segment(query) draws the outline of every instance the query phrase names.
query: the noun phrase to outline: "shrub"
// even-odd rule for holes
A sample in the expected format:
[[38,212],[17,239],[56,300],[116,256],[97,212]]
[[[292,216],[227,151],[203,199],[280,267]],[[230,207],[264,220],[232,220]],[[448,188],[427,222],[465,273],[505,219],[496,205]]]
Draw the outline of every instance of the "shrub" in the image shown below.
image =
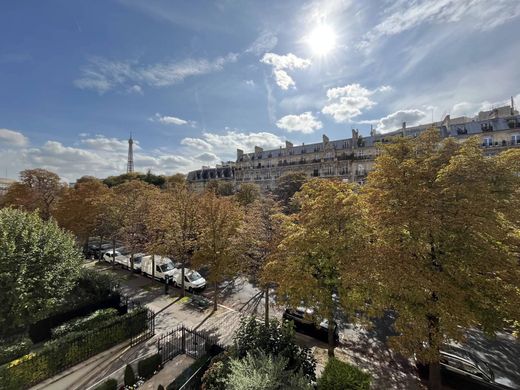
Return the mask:
[[132,365],[127,364],[124,374],[124,382],[125,386],[133,386],[136,382],[136,378],[133,370],[131,366]]
[[95,390],[117,390],[118,383],[117,380],[113,379],[109,379],[94,389]]
[[71,332],[75,332],[85,330],[90,330],[98,328],[102,324],[108,320],[117,317],[119,313],[115,308],[109,308],[105,309],[98,310],[94,312],[88,316],[77,319],[72,320],[65,323],[57,327],[52,330],[52,337],[55,338],[61,337],[66,334]]
[[161,364],[161,357],[159,354],[155,354],[138,362],[138,377],[148,378],[152,376],[159,368]]
[[89,331],[71,332],[59,339],[52,340],[44,344],[44,346],[36,352],[27,355],[0,368],[0,384],[7,389],[13,389],[27,388],[60,372],[69,367],[74,365],[127,339],[143,331],[147,325],[147,309],[140,308],[122,316],[108,320],[97,329]]
[[287,369],[288,363],[288,359],[280,355],[276,356],[270,355],[262,351],[255,353],[248,353],[243,359],[231,359],[230,364],[230,373],[227,379],[226,389],[235,390],[240,390],[245,389],[254,390],[273,389],[271,390],[296,389],[312,389],[309,379],[300,372],[296,372]]
[[297,346],[295,339],[294,326],[290,323],[273,320],[267,326],[262,322],[257,321],[253,316],[242,320],[234,340],[234,357],[242,358],[246,356],[249,351],[262,350],[268,354],[276,356],[280,355],[288,359],[288,369],[295,371],[301,371],[311,380],[315,380],[315,375],[316,361],[308,348]]
[[354,366],[338,360],[334,358],[330,358],[321,376],[318,380],[318,390],[367,390],[370,388],[371,376]]
[[33,345],[31,340],[27,335],[23,335],[16,338],[12,339],[8,341],[4,341],[0,342],[0,365],[11,361],[15,359],[28,353]]

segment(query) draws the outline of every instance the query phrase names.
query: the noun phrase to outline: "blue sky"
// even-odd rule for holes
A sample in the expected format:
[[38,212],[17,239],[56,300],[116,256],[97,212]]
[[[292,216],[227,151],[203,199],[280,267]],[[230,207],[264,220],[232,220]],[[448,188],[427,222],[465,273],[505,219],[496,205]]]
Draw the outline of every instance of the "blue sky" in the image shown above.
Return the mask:
[[145,1],[138,0],[38,1],[2,1],[0,8],[0,175],[15,178],[21,169],[43,167],[54,171],[70,182],[83,175],[108,176],[125,171],[128,134],[132,132],[136,141],[136,170],[170,174],[187,171],[235,158],[237,146],[251,152],[255,145],[275,149],[289,139],[293,144],[319,142],[323,133],[334,139],[350,137],[352,127],[368,135],[371,125],[383,132],[399,127],[403,120],[411,125],[441,119],[447,114],[472,116],[479,111],[504,102],[520,94],[520,2],[516,0],[318,1]]

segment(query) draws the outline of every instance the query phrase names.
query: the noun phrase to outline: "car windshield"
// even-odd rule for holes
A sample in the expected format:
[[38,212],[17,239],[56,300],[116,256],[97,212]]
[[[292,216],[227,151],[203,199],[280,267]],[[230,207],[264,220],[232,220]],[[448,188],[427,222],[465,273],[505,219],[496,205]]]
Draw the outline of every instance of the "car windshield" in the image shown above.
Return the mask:
[[138,264],[141,263],[142,259],[142,257],[137,257],[135,258],[134,259],[134,264]]
[[161,271],[164,272],[170,271],[174,269],[173,265],[174,264],[170,262],[165,264],[164,264],[160,266]]
[[193,282],[198,280],[202,278],[202,277],[198,272],[194,271],[188,275],[188,278]]

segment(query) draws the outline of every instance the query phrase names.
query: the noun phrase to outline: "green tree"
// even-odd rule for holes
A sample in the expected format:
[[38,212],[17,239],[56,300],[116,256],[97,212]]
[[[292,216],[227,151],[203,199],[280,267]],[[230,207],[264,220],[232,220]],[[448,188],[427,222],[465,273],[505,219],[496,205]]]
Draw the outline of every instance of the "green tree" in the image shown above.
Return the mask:
[[318,384],[317,388],[320,390],[366,390],[370,389],[371,376],[358,368],[352,365],[333,358],[328,361],[322,374],[318,380]]
[[503,328],[507,320],[520,318],[520,275],[515,251],[518,247],[518,223],[520,178],[518,174],[520,155],[518,150],[503,156],[485,157],[477,139],[473,138],[461,145],[450,139],[442,141],[435,130],[429,130],[415,139],[403,138],[385,146],[377,159],[364,189],[367,207],[377,235],[371,250],[373,272],[377,277],[383,305],[395,309],[398,315],[395,325],[398,336],[392,340],[392,346],[411,357],[413,353],[430,366],[430,389],[440,389],[440,376],[439,351],[446,340],[462,340],[466,328],[480,327],[489,332]]
[[240,187],[236,193],[236,197],[238,202],[244,207],[249,205],[260,199],[260,190],[259,186],[253,183],[242,183]]
[[313,389],[308,380],[301,372],[296,372],[287,369],[288,360],[282,356],[269,355],[262,351],[255,353],[249,352],[244,359],[231,359],[230,364],[230,372],[227,381],[227,388],[233,390],[273,390],[296,389]]
[[44,169],[32,169],[20,172],[20,180],[10,185],[7,192],[2,199],[2,206],[11,206],[20,208],[29,211],[39,210],[39,215],[44,219],[50,219],[57,201],[65,189],[65,185],[61,183],[58,175]]
[[366,225],[362,205],[354,185],[337,180],[312,179],[303,185],[302,190],[294,196],[302,208],[298,212],[287,217],[283,230],[283,238],[272,261],[266,267],[265,275],[277,283],[277,296],[293,307],[300,306],[302,302],[313,310],[317,321],[326,319],[330,325],[328,335],[328,354],[333,357],[335,344],[334,335],[334,325],[338,309],[338,300],[333,297],[339,295],[342,309],[350,314],[364,307],[365,301],[361,292],[366,290],[365,264],[362,259],[367,245],[368,230]]
[[201,198],[199,209],[201,222],[198,231],[197,244],[193,258],[194,265],[200,267],[205,266],[209,268],[208,280],[214,287],[214,310],[217,310],[218,290],[219,284],[228,278],[234,277],[239,272],[239,264],[245,253],[245,241],[242,234],[244,221],[244,213],[238,203],[231,197],[218,197],[214,192],[208,191]]
[[6,334],[14,330],[28,325],[47,316],[62,300],[73,287],[74,283],[78,276],[82,261],[82,257],[75,244],[73,236],[61,230],[54,221],[43,221],[36,212],[29,213],[9,208],[0,209],[0,289],[2,293],[2,304],[0,308],[0,332]]
[[292,212],[297,209],[292,204],[292,199],[295,193],[299,191],[308,178],[305,172],[289,172],[282,175],[276,180],[276,187],[274,191],[275,196],[282,204],[287,212]]

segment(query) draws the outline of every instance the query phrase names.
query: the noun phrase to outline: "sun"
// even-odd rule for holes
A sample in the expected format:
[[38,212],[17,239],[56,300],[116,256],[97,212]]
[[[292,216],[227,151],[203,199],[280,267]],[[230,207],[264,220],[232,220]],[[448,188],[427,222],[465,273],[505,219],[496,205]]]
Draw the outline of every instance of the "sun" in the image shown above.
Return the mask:
[[336,44],[336,35],[331,27],[324,25],[319,25],[309,34],[307,38],[307,42],[314,54],[320,56],[324,56],[331,52],[335,48]]

